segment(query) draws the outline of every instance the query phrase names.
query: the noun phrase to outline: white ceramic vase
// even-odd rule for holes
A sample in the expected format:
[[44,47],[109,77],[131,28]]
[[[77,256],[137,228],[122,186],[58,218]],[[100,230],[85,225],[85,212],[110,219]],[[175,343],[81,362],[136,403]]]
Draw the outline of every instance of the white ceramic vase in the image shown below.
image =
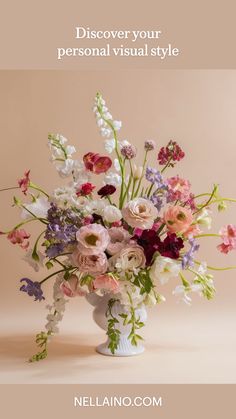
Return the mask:
[[[119,303],[120,302],[115,302],[112,306],[111,311],[113,316],[120,322],[116,324],[116,328],[120,331],[120,337],[118,347],[113,355],[109,347],[109,338],[103,343],[97,346],[96,349],[97,352],[104,355],[115,356],[132,356],[140,354],[144,351],[144,347],[142,341],[138,341],[137,346],[132,345],[130,339],[128,339],[131,329],[131,325],[123,325],[123,319],[119,317],[119,314],[126,312],[126,307]],[[114,298],[114,294],[105,294],[104,296],[100,296],[94,293],[89,293],[86,297],[87,301],[93,306],[95,307],[93,313],[93,318],[96,324],[101,328],[106,331],[108,327],[108,320],[110,317],[106,315],[108,308],[108,301],[112,298]],[[141,322],[145,323],[147,318],[147,314],[144,304],[139,308],[135,309],[135,315]]]

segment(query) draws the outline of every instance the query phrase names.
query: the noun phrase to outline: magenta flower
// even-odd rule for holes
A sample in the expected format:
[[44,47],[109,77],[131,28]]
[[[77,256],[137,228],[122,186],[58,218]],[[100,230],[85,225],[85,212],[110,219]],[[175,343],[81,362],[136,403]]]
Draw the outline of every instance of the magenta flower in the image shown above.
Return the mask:
[[90,195],[95,188],[95,185],[91,184],[93,183],[88,182],[86,183],[85,183],[79,186],[79,188],[77,190],[76,195],[79,196],[85,196]]
[[177,200],[184,202],[188,200],[190,195],[190,188],[191,186],[189,181],[182,178],[181,178],[177,175],[166,180],[168,186],[167,201],[168,202],[173,202]]
[[9,239],[12,244],[19,244],[22,249],[27,249],[29,245],[29,241],[28,240],[30,236],[29,232],[28,234],[24,229],[19,229],[17,230],[13,230],[7,235],[8,241]]
[[[170,140],[166,147],[162,147],[159,152],[158,155],[158,160],[160,165],[166,165],[169,161],[170,165],[170,166],[174,166],[173,162],[178,161],[180,161],[183,157],[184,159],[185,154],[178,144],[177,143],[177,142]],[[172,160],[172,164],[171,162]]]
[[96,174],[99,174],[104,173],[108,171],[112,165],[112,161],[109,157],[105,156],[101,156],[97,153],[88,152],[83,158],[84,164],[86,169]]
[[22,192],[26,195],[28,190],[28,188],[30,184],[30,177],[29,179],[30,170],[29,170],[24,173],[24,177],[18,180],[18,184]]
[[217,246],[218,250],[226,254],[230,251],[236,249],[236,225],[230,224],[221,228],[221,229],[219,232],[223,241],[223,243]]

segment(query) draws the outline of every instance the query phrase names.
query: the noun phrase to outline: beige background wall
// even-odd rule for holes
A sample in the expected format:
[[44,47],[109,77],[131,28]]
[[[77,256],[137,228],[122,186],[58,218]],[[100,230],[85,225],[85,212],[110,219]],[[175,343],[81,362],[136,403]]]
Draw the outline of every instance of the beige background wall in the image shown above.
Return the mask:
[[[235,173],[236,135],[236,71],[224,70],[208,70],[122,71],[118,72],[37,71],[0,71],[0,118],[1,148],[0,181],[1,187],[14,186],[25,169],[31,169],[32,180],[50,191],[61,182],[49,160],[49,151],[46,145],[48,132],[61,132],[77,147],[79,157],[89,151],[103,152],[103,145],[91,109],[96,91],[102,92],[114,117],[123,121],[120,137],[138,145],[140,163],[142,159],[143,143],[144,139],[155,139],[160,147],[172,139],[177,140],[186,153],[186,158],[170,173],[182,175],[190,180],[196,193],[208,192],[214,182],[219,183],[223,195],[236,198]],[[167,303],[153,310],[146,333],[148,343],[156,339],[155,355],[159,356],[161,339],[169,348],[176,348],[172,355],[184,356],[182,362],[196,363],[205,355],[186,347],[202,342],[225,341],[225,357],[229,356],[229,348],[235,351],[235,333],[233,329],[236,317],[235,302],[236,284],[235,271],[215,274],[217,293],[215,301],[209,302],[195,297],[192,308],[179,305],[171,294],[175,282],[170,282],[162,291],[167,297]],[[0,237],[1,259],[0,325],[3,337],[1,343],[4,357],[9,353],[15,362],[16,346],[22,363],[34,346],[29,344],[28,333],[34,333],[43,328],[45,315],[44,303],[38,304],[17,290],[21,276],[40,278],[31,271],[20,258],[22,251],[8,243],[4,237]],[[180,372],[173,357],[171,370],[154,375],[145,375],[145,367],[135,379],[141,382],[209,382],[234,382],[236,377],[235,364],[222,365],[222,375],[217,374],[215,367],[222,361],[216,357],[213,363],[208,353],[209,361],[199,373],[195,370],[191,374]],[[62,328],[62,335],[71,332],[81,344],[80,336],[99,333],[91,320],[91,308],[82,300],[77,299],[70,302]],[[213,238],[201,243],[201,259],[206,260],[212,265],[221,266],[236,264],[236,253],[224,256],[218,253],[215,247],[217,243]],[[10,207],[11,193],[5,192],[0,195],[1,205],[1,231],[18,222],[17,210]],[[112,368],[114,364],[100,357],[98,361],[104,363],[105,370],[99,369],[89,375],[84,371],[80,382],[113,382]],[[75,382],[80,379],[72,374],[65,379],[68,370],[65,365],[64,372],[60,377],[51,372],[51,376],[35,374],[33,379],[30,373],[29,380],[55,382],[61,381]],[[213,224],[217,233],[220,225],[230,222],[236,223],[235,207],[231,206],[227,212],[216,216]],[[62,353],[76,356],[77,350],[61,344],[60,349],[53,346],[54,355],[60,357]],[[6,365],[6,376],[14,382],[15,373],[10,374]],[[188,344],[184,346],[181,333],[189,338]],[[51,283],[45,286],[46,295],[50,296]],[[33,236],[38,230],[32,225],[29,229]],[[17,333],[24,335],[24,339],[11,337]],[[19,366],[17,382],[23,380]],[[83,349],[86,359],[86,342]],[[97,343],[96,338],[90,347]],[[222,348],[218,346],[219,356]],[[206,373],[211,367],[211,374]],[[117,381],[122,382],[122,375]],[[22,343],[27,349],[23,351]]]

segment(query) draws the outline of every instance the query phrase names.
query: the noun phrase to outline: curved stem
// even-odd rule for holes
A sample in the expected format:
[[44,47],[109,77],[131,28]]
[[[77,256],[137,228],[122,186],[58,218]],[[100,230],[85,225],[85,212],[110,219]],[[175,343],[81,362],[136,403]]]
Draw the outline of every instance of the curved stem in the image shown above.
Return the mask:
[[[206,265],[207,269],[216,271],[220,271],[231,270],[236,269],[236,266],[221,267],[219,268],[220,267],[215,267],[207,265],[207,267]],[[202,263],[196,260],[194,260],[194,263],[198,265],[202,265],[200,264]]]
[[144,157],[143,166],[141,177],[140,177],[136,191],[134,196],[136,197],[137,196],[140,189],[144,174],[145,168],[147,161],[147,156],[148,150],[146,150],[145,153]]
[[207,233],[205,234],[201,234],[194,236],[194,238],[209,237],[221,237],[220,234]]
[[29,219],[18,224],[13,228],[10,230],[6,232],[1,232],[1,234],[9,234],[11,231],[16,230],[20,227],[24,225],[33,221],[35,221],[38,219],[34,218],[33,219]]

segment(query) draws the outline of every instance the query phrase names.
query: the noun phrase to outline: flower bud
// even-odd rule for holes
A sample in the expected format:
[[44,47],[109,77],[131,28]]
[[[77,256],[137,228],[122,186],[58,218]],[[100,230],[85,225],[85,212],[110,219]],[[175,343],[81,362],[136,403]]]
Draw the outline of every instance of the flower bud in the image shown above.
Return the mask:
[[142,175],[143,171],[143,167],[142,166],[138,166],[138,168],[134,163],[133,170],[133,175],[134,179],[140,179]]

